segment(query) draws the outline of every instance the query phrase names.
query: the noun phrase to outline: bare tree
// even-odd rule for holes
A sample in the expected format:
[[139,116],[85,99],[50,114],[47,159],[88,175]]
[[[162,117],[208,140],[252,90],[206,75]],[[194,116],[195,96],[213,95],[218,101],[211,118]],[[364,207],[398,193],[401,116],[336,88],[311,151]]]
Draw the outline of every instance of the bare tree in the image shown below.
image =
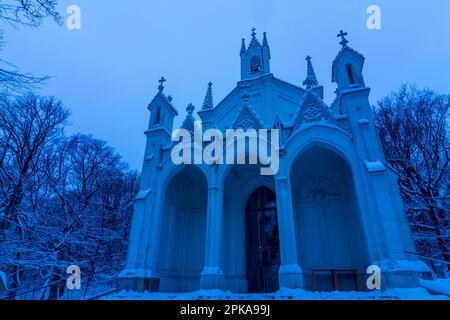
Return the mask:
[[[57,24],[61,25],[63,20],[56,8],[57,4],[57,0],[0,0],[0,21],[16,28],[22,26],[35,27],[40,26],[44,19],[48,17],[52,18]],[[49,76],[40,77],[36,77],[28,73],[20,72],[18,68],[13,64],[0,58],[0,91],[3,94],[13,92],[23,93],[40,86],[48,80]],[[4,46],[3,38],[3,30],[0,30],[0,49]]]
[[[104,287],[112,283],[125,261],[128,234],[131,220],[132,207],[138,184],[138,173],[129,171],[116,152],[103,141],[79,134],[69,137],[58,134],[54,136],[40,153],[35,173],[24,177],[22,202],[16,208],[17,223],[12,223],[6,238],[0,240],[0,269],[6,271],[11,281],[10,297],[42,299],[60,299],[64,295],[81,299],[80,292],[65,292],[66,268],[70,265],[80,265],[84,276],[84,285],[88,274],[93,274],[90,290],[94,287]],[[22,292],[32,292],[31,296],[24,296]],[[8,165],[15,166],[15,162]]]
[[69,142],[70,154],[70,164],[74,169],[71,176],[72,180],[72,184],[76,189],[79,198],[79,202],[83,209],[88,207],[93,196],[99,189],[102,182],[110,173],[111,168],[117,168],[120,164],[120,158],[113,149],[107,146],[105,141],[95,139],[91,136],[87,135],[78,134],[70,138]]
[[8,23],[15,27],[22,25],[36,27],[40,25],[45,17],[52,17],[58,24],[62,23],[62,19],[56,8],[58,1],[54,0],[0,0],[0,20]]
[[[13,93],[22,94],[26,93],[30,90],[35,89],[40,87],[47,82],[51,78],[48,76],[38,77],[34,76],[29,73],[24,73],[20,72],[19,68],[12,64],[0,58],[0,91],[2,95],[9,95]],[[1,49],[1,42],[0,47]],[[1,34],[0,37],[1,40]]]
[[22,201],[24,194],[24,182],[38,172],[42,154],[46,147],[53,139],[62,134],[62,130],[66,123],[69,113],[63,106],[61,102],[52,97],[39,97],[33,94],[14,99],[3,97],[0,102],[0,148],[1,152],[0,161],[0,224],[3,230],[12,222],[17,222],[17,209]]
[[[449,203],[450,153],[449,133],[450,109],[450,95],[441,95],[429,89],[420,90],[415,87],[403,85],[399,91],[391,94],[379,102],[375,112],[375,116],[379,130],[381,140],[388,162],[399,175],[399,183],[402,195],[416,238],[419,251],[435,258],[443,258],[450,263],[449,244],[449,230],[450,210]],[[437,245],[438,251],[432,249],[433,243]]]
[[127,173],[125,165],[115,151],[104,142],[87,135],[78,134],[61,141],[50,150],[46,159],[45,170],[50,185],[56,197],[49,197],[52,209],[43,211],[41,218],[40,226],[46,225],[46,230],[51,230],[51,234],[41,238],[50,239],[45,247],[55,254],[49,259],[48,282],[50,286],[49,299],[57,299],[64,294],[66,274],[65,270],[68,265],[75,264],[82,266],[84,274],[92,273],[94,268],[101,268],[119,266],[123,259],[132,207],[131,207],[137,188],[137,174]]

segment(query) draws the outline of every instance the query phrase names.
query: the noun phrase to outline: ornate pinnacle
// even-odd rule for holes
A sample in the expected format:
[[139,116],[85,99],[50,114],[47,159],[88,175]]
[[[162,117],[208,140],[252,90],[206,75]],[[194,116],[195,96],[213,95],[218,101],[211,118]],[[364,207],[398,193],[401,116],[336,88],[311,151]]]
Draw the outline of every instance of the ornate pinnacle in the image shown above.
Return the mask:
[[202,109],[205,110],[209,110],[213,109],[214,106],[213,101],[212,87],[213,83],[211,82],[208,83],[208,88],[206,93]]
[[309,55],[306,57],[307,65],[307,76],[304,82],[303,83],[308,89],[312,87],[314,87],[318,85],[318,83],[314,69],[312,65],[311,58]]

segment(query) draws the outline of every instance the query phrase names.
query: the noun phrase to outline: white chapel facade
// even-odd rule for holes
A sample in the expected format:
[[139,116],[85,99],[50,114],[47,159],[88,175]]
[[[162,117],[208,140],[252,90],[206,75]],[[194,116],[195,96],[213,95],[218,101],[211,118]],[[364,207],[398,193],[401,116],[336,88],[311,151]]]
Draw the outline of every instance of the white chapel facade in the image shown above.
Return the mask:
[[[364,290],[367,266],[379,265],[382,272],[382,287],[415,287],[427,267],[404,251],[415,251],[395,175],[386,164],[369,103],[370,88],[366,86],[363,74],[364,57],[349,46],[344,33],[340,33],[342,47],[332,64],[332,81],[338,85],[334,102],[329,106],[323,101],[324,87],[318,83],[311,59],[307,56],[307,75],[302,87],[277,79],[270,71],[271,54],[266,33],[260,43],[253,29],[248,47],[243,39],[240,53],[241,65],[241,78],[234,89],[217,105],[213,104],[212,83],[209,84],[204,103],[196,118],[202,121],[203,129],[216,128],[224,132],[228,129],[280,129],[279,170],[274,176],[261,176],[259,165],[196,164],[175,165],[171,160],[173,121],[178,114],[171,97],[165,95],[163,77],[156,95],[149,105],[150,116],[140,190],[136,199],[126,268],[119,276],[120,289],[141,291],[188,292],[204,289],[217,289],[234,292],[274,292],[283,287],[310,290]],[[194,107],[190,105],[182,128],[194,130]],[[245,148],[246,155],[257,151]]]

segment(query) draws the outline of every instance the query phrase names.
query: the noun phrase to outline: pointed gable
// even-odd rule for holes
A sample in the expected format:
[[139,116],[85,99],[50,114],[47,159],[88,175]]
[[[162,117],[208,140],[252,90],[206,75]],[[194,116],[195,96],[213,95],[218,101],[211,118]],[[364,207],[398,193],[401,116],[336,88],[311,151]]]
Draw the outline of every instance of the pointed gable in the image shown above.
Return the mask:
[[248,105],[244,105],[241,109],[232,127],[235,129],[242,129],[245,131],[249,129],[253,129],[257,130],[261,129],[265,127],[263,122],[256,113],[255,110]]
[[304,123],[312,122],[316,121],[325,120],[331,120],[332,116],[328,108],[323,102],[315,93],[309,91],[304,95],[297,113],[294,119],[293,126],[296,127]]

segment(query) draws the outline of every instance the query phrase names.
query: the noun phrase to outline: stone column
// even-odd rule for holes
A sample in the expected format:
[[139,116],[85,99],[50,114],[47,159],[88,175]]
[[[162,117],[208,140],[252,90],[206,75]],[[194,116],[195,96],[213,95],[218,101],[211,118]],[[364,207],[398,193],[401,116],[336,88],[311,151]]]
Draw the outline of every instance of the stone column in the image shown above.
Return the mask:
[[207,223],[206,232],[205,265],[205,266],[201,274],[201,289],[222,289],[223,287],[224,274],[221,268],[222,239],[223,231],[223,187],[217,182],[217,174],[213,168],[210,175],[208,183]]
[[303,272],[298,263],[297,249],[296,242],[294,213],[290,179],[285,176],[276,177],[276,192],[278,213],[281,260],[281,266],[279,272],[279,278],[280,288],[303,288],[304,286]]
[[149,237],[150,225],[151,227],[149,210],[146,210],[146,206],[151,206],[154,201],[154,198],[149,191],[140,192],[136,198],[132,223],[127,264],[125,270],[120,273],[118,279],[118,284],[119,290],[144,291],[157,291],[158,289],[156,284],[152,283],[151,279],[152,277],[150,269],[146,266],[148,241]]
[[143,240],[141,235],[144,223],[144,201],[136,199],[135,201],[132,221],[129,239],[128,251],[128,255],[126,269],[130,270],[134,270],[138,269],[139,262],[138,259],[139,253],[139,249]]

